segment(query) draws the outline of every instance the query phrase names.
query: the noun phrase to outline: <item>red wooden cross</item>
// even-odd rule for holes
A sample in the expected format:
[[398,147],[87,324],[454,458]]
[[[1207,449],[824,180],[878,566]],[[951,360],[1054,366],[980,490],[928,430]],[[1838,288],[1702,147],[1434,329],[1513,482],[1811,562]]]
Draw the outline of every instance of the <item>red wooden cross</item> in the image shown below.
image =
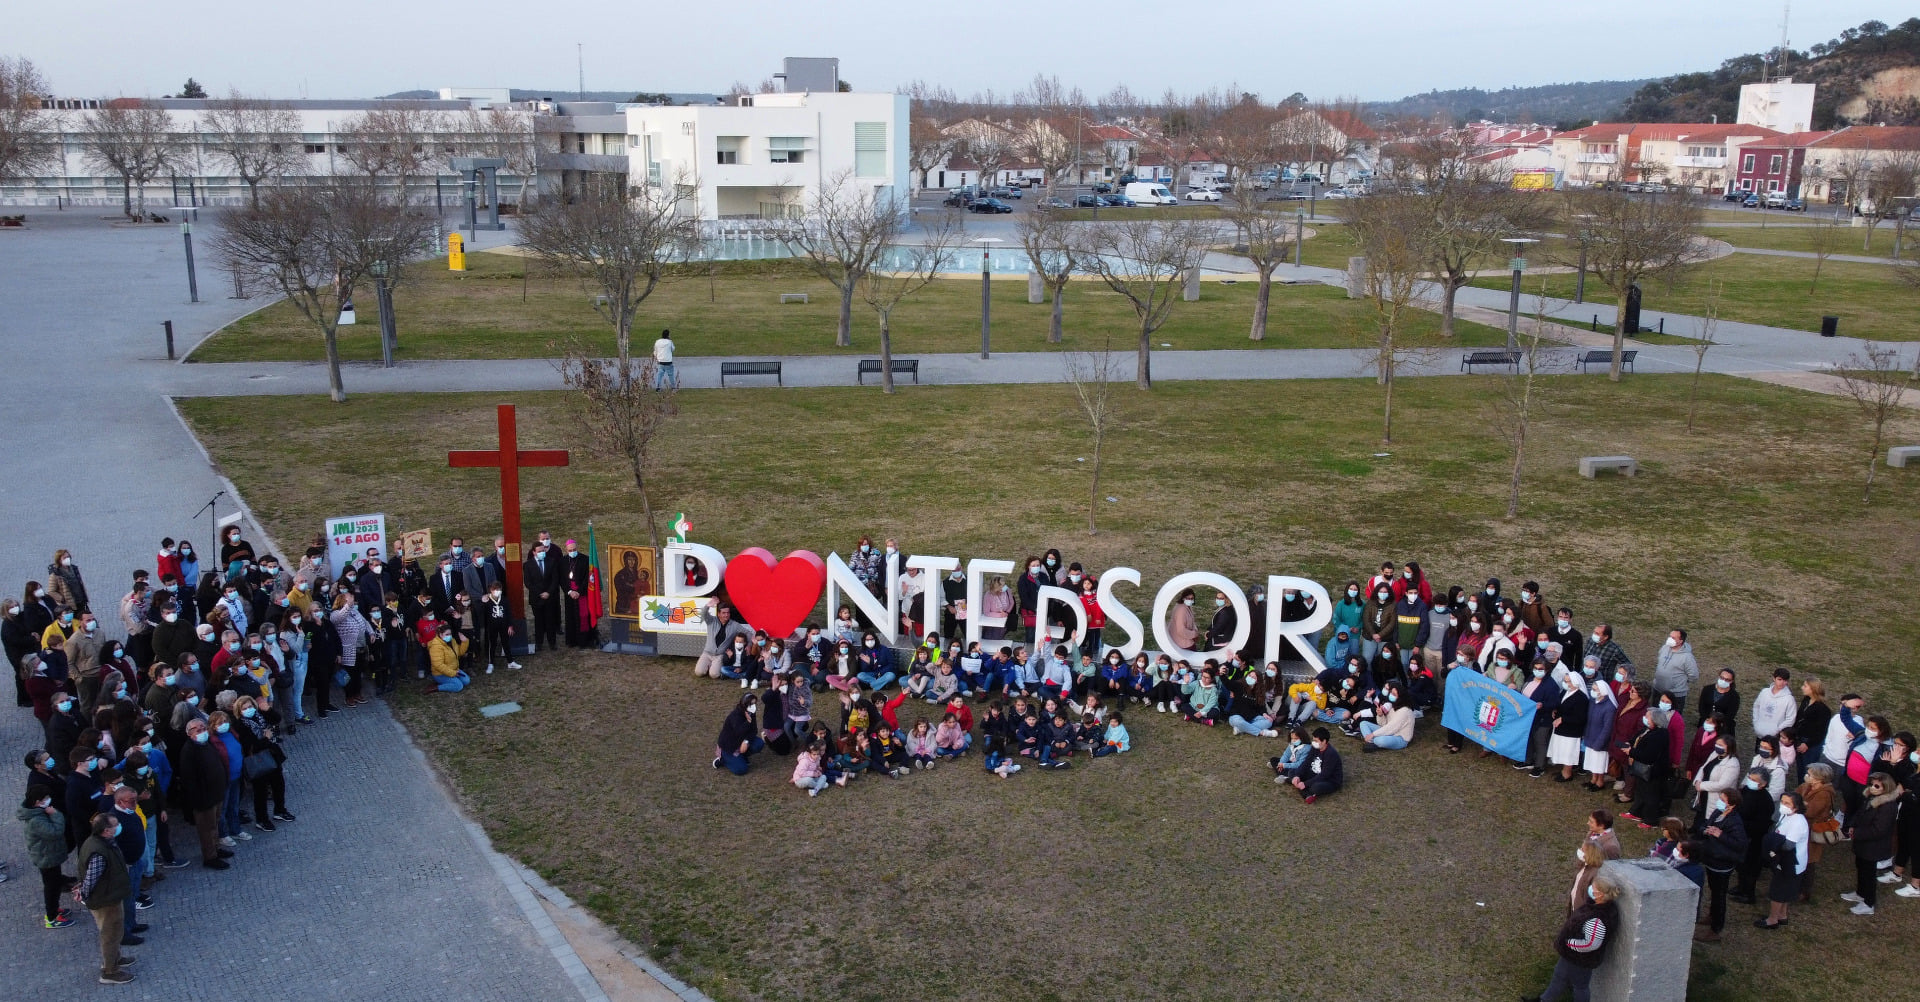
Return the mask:
[[524,619],[519,482],[520,467],[557,467],[569,465],[569,453],[565,450],[519,450],[517,440],[515,404],[501,404],[497,406],[499,447],[495,450],[453,450],[448,453],[449,466],[455,468],[499,467],[500,473],[503,534],[511,551],[499,555],[506,569],[506,590],[513,619]]

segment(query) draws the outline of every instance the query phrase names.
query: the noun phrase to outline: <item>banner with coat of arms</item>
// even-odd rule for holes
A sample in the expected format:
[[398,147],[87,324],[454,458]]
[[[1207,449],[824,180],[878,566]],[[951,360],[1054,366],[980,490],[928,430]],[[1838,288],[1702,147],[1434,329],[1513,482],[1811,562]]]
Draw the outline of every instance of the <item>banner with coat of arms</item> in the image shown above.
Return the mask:
[[1446,681],[1443,726],[1515,762],[1525,761],[1534,715],[1539,705],[1517,691],[1498,683],[1474,670],[1457,668],[1449,673]]

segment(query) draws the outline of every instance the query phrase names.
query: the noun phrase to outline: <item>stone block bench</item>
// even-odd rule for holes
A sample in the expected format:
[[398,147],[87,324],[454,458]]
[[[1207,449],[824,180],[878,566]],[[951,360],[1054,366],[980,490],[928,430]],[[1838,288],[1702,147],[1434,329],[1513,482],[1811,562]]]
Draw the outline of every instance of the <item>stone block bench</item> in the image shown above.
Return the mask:
[[1579,460],[1579,472],[1582,477],[1594,479],[1600,471],[1612,470],[1627,476],[1637,476],[1637,460],[1628,456],[1599,456],[1595,457],[1584,457]]

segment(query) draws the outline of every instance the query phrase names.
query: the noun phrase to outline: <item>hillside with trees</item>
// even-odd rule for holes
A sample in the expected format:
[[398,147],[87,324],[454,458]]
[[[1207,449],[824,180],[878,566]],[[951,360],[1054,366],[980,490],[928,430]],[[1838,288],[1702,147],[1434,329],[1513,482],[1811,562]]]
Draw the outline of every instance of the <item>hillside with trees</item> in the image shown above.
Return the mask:
[[1493,91],[1476,88],[1436,90],[1391,101],[1368,103],[1368,112],[1385,117],[1431,119],[1441,115],[1455,124],[1484,119],[1507,122],[1534,122],[1550,124],[1584,125],[1593,120],[1610,118],[1622,104],[1649,80],[1579,82],[1527,87],[1508,87]]
[[1920,67],[1920,18],[1911,18],[1893,27],[1876,20],[1842,31],[1839,37],[1804,51],[1753,53],[1727,59],[1716,70],[1677,75],[1647,82],[1626,103],[1619,116],[1623,121],[1678,122],[1733,121],[1737,115],[1739,87],[1774,74],[1817,85],[1812,128],[1829,129],[1848,124],[1920,125],[1920,96],[1901,83],[1881,87],[1875,77],[1900,76],[1893,71]]

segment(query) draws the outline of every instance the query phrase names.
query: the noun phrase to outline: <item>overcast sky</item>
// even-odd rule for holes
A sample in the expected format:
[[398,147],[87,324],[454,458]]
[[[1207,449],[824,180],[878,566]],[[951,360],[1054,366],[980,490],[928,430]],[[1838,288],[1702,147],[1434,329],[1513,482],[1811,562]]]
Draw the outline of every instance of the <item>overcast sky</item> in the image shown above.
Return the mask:
[[[499,1],[335,0],[324,4],[173,0],[138,17],[138,29],[95,18],[13,16],[0,51],[33,59],[63,97],[172,94],[190,74],[208,89],[285,97],[368,97],[413,88],[509,86],[568,93],[576,82],[576,43],[583,43],[587,89],[722,92],[736,79],[753,83],[776,71],[782,56],[838,56],[843,77],[860,89],[891,89],[919,77],[965,94],[986,89],[1007,94],[1044,72],[1095,97],[1122,82],[1141,97],[1234,84],[1273,100],[1298,91],[1315,98],[1389,99],[1429,90],[1634,78],[1713,68],[1726,57],[1767,48],[1778,42],[1780,5],[1678,0],[1628,5],[1501,0],[1378,0],[1358,5],[1206,0],[1195,3],[914,3],[891,0],[646,2],[594,0],[544,4]],[[1871,18],[1896,23],[1915,13],[1912,6],[1865,0],[1803,0],[1794,6],[1790,40],[1800,50]]]

